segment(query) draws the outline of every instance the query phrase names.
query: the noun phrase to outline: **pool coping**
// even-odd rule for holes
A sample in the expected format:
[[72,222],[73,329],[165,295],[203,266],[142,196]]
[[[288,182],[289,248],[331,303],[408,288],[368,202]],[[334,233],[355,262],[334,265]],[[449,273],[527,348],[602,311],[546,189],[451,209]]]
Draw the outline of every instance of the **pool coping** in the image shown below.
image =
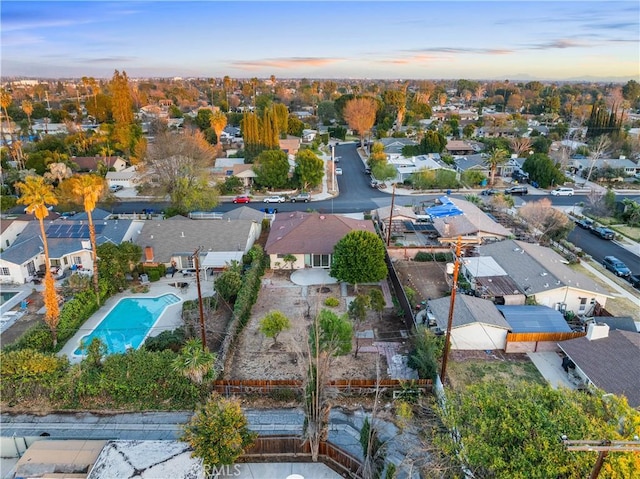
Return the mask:
[[[77,342],[77,346],[72,355],[75,358],[79,358],[80,360],[86,357],[86,354],[77,354],[76,350],[80,349],[83,339],[94,333],[95,331],[121,302],[125,300],[138,299],[147,299],[151,300],[160,298],[169,295],[176,297],[178,301],[166,305],[160,314],[148,328],[143,338],[137,347],[131,349],[138,349],[145,341],[152,331],[160,321],[162,317],[172,306],[181,304],[185,301],[174,293],[163,293],[156,296],[147,295],[139,296],[127,296],[119,298],[107,312],[103,316],[101,320],[88,332],[80,337]],[[106,354],[120,354],[124,353],[119,351],[117,352],[109,352]],[[84,323],[82,330],[87,331]]]
[[[197,299],[197,292],[195,287],[188,287],[185,292],[169,284],[170,280],[163,280],[150,284],[150,290],[146,293],[132,293],[128,291],[110,297],[82,326],[65,344],[58,353],[59,356],[66,356],[71,363],[79,363],[86,356],[74,354],[82,338],[93,332],[100,323],[121,300],[127,298],[156,298],[170,293],[179,298],[179,302],[167,306],[161,315],[151,327],[142,343],[149,336],[149,332],[153,330],[159,333],[165,330],[173,330],[182,325],[182,305],[184,301]],[[210,290],[213,295],[213,287],[211,286]],[[195,283],[195,279],[189,280]],[[203,297],[211,295],[203,294]],[[213,281],[206,281],[207,284]]]

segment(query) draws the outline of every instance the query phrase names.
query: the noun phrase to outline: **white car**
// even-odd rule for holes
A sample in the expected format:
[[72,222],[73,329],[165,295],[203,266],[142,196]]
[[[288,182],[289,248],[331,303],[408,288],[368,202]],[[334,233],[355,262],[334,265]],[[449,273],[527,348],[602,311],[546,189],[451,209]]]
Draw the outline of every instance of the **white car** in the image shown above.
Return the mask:
[[550,192],[550,195],[555,196],[573,196],[574,194],[574,188],[560,187]]
[[335,168],[335,174],[338,175],[342,175],[342,169],[340,168]]
[[283,196],[275,195],[271,196],[269,196],[264,198],[263,202],[266,203],[284,203],[286,200]]
[[123,189],[123,186],[121,185],[112,185],[108,187],[111,192],[117,192]]

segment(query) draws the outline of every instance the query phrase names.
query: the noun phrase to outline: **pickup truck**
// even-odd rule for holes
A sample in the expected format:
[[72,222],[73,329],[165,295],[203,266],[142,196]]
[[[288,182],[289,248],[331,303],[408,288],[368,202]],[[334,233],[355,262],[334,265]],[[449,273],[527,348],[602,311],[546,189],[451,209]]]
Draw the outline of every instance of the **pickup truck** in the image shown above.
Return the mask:
[[615,237],[615,232],[607,228],[603,227],[597,227],[592,229],[591,228],[591,233],[596,234],[594,235],[598,236],[603,239],[609,240],[613,240]]

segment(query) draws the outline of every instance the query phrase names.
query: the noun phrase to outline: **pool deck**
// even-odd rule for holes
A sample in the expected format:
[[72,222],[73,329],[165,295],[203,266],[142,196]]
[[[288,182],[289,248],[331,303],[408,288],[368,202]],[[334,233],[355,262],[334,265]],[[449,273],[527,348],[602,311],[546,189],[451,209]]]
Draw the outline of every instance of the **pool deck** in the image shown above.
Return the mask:
[[[197,288],[195,276],[184,277],[176,273],[174,278],[164,277],[158,281],[148,284],[150,290],[146,293],[133,293],[128,290],[113,296],[107,300],[103,306],[86,321],[82,327],[64,346],[57,355],[67,355],[71,363],[78,363],[83,358],[74,354],[75,350],[79,347],[80,341],[84,336],[89,335],[119,301],[124,298],[143,298],[156,297],[170,293],[175,295],[182,300],[178,303],[168,306],[152,328],[155,334],[167,330],[172,330],[182,325],[181,314],[183,301],[197,299]],[[211,296],[213,291],[213,282],[211,277],[204,279],[204,273],[201,277],[201,289],[203,297]],[[174,283],[188,283],[187,289],[179,288],[172,285]]]

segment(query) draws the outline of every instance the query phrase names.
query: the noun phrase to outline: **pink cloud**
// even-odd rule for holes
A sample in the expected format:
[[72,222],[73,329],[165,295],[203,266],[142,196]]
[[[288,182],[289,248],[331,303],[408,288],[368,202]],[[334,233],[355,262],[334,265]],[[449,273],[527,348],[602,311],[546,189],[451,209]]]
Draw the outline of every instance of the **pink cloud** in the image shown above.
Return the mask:
[[291,58],[285,58],[269,59],[249,61],[241,61],[233,62],[232,65],[238,68],[249,70],[264,68],[294,69],[300,67],[319,67],[342,61],[341,59],[333,58],[300,57],[293,57]]

